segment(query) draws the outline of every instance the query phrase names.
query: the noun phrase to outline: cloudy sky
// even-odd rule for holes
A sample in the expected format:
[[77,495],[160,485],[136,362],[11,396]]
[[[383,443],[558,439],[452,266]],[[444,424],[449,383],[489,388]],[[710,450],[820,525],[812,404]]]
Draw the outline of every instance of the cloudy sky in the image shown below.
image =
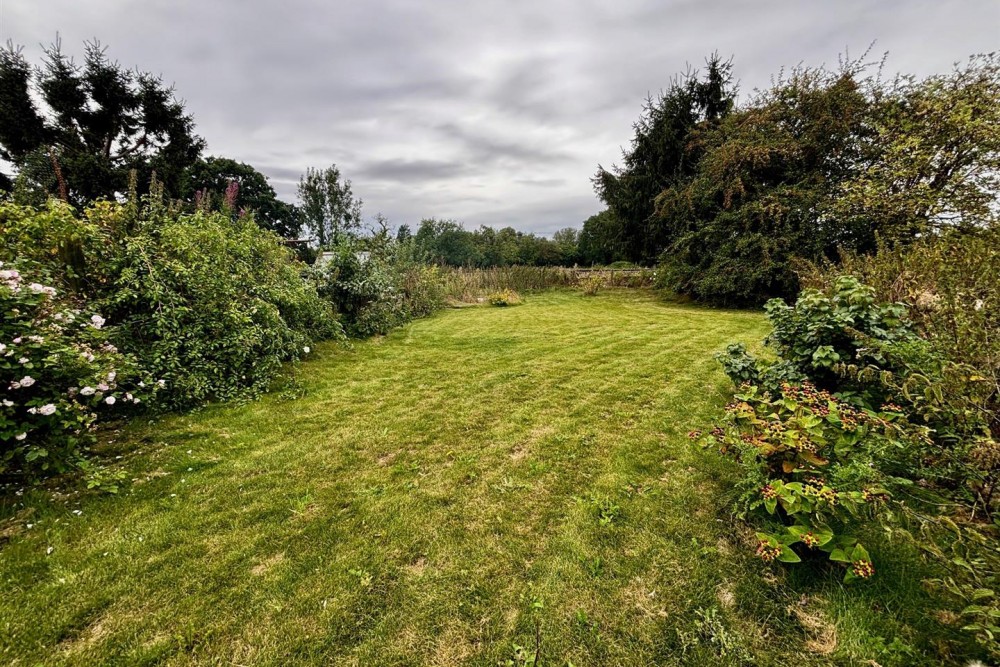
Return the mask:
[[733,58],[743,91],[765,85],[781,66],[836,64],[840,53],[859,55],[875,40],[875,53],[889,52],[888,69],[923,75],[943,71],[970,54],[1000,49],[1000,0],[479,0],[366,0],[362,1],[268,0],[0,0],[0,39],[22,44],[33,61],[58,32],[68,53],[81,54],[83,40],[98,38],[121,63],[158,73],[175,83],[211,153],[249,162],[269,176],[281,197],[294,202],[297,179],[306,167],[337,164],[352,181],[369,217],[380,211],[396,224],[433,216],[462,220],[469,228],[484,224],[546,233],[575,225],[602,208],[588,181],[598,165],[616,162],[648,92],[654,93],[687,64],[700,65],[712,50]]

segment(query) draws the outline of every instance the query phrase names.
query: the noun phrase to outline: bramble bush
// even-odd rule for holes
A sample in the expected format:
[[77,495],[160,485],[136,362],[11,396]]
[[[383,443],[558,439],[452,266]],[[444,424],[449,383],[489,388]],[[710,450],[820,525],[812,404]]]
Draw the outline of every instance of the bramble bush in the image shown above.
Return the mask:
[[83,462],[83,449],[93,441],[93,431],[98,420],[135,410],[151,400],[164,382],[153,382],[151,376],[143,371],[133,357],[121,353],[109,341],[104,318],[97,314],[74,307],[62,299],[59,291],[45,280],[39,271],[23,274],[18,268],[0,263],[0,473],[63,472]]

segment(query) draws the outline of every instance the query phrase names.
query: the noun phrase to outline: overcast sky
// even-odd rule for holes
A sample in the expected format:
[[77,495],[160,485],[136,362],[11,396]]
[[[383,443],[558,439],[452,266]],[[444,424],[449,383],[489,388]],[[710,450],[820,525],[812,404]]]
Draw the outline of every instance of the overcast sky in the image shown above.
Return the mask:
[[347,2],[308,0],[0,0],[0,38],[24,45],[29,58],[37,62],[41,45],[61,34],[65,52],[81,55],[83,40],[98,38],[121,63],[157,73],[174,83],[208,145],[208,152],[250,163],[269,176],[280,196],[294,202],[297,179],[307,166],[338,165],[364,200],[367,218],[381,211],[396,225],[434,216],[462,220],[469,229],[485,223],[547,234],[563,226],[576,226],[602,208],[589,182],[598,164],[616,163],[647,94],[658,90],[687,64],[700,65],[711,51],[732,57],[744,92],[764,85],[781,66],[836,64],[840,53],[858,55],[877,39],[875,52],[889,51],[888,70],[927,74],[945,71],[969,54],[1000,49],[1000,0],[657,0],[502,0],[358,0]]

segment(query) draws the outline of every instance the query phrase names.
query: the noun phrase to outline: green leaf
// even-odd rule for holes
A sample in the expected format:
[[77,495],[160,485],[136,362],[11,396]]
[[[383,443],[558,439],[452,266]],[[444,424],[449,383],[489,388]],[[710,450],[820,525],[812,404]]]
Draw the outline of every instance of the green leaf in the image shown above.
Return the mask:
[[780,562],[793,563],[801,562],[801,558],[791,549],[785,545],[781,545],[781,554],[777,558]]
[[845,550],[841,548],[836,548],[831,552],[829,557],[831,561],[844,562],[852,562],[851,558]]

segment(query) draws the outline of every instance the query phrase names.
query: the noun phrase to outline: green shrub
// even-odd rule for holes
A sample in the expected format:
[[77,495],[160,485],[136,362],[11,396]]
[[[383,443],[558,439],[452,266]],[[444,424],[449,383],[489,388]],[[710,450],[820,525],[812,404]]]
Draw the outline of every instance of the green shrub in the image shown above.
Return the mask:
[[[968,341],[990,346],[993,323],[976,308],[996,289],[971,258],[976,256],[984,266],[994,260],[977,232],[972,249],[955,261],[961,270],[927,267],[934,288],[923,282],[910,307],[900,302],[880,303],[880,298],[907,296],[900,284],[915,279],[892,252],[863,263],[880,288],[863,285],[856,277],[834,274],[809,281],[823,289],[805,289],[793,306],[772,300],[766,308],[774,329],[766,341],[779,355],[775,362],[760,361],[740,345],[732,345],[718,357],[730,378],[744,385],[711,439],[740,462],[743,514],[768,512],[757,552],[764,558],[794,562],[810,552],[803,545],[807,532],[813,547],[827,550],[832,559],[852,562],[847,578],[863,577],[873,572],[867,552],[859,550],[854,536],[866,521],[881,521],[889,534],[910,538],[944,574],[930,583],[962,605],[967,628],[995,655],[1000,655],[997,592],[1000,586],[996,490],[1000,481],[1000,450],[996,429],[995,359]],[[946,261],[947,255],[934,255],[937,239],[918,252]],[[969,313],[957,312],[964,301]],[[819,391],[803,380],[816,381]]]
[[959,605],[965,630],[972,632],[994,658],[1000,658],[1000,517],[998,511],[1000,476],[1000,283],[1000,227],[987,225],[979,228],[966,226],[927,235],[909,246],[883,247],[873,256],[844,255],[842,267],[808,267],[801,273],[804,284],[825,289],[849,273],[871,285],[879,302],[903,302],[909,306],[907,317],[920,339],[919,344],[892,344],[873,341],[872,349],[880,359],[869,359],[840,369],[854,385],[877,386],[899,398],[911,420],[929,426],[934,445],[920,457],[918,481],[944,496],[942,503],[903,514],[917,529],[895,531],[900,535],[909,535],[943,574],[928,583]]
[[300,359],[313,341],[340,336],[340,329],[329,306],[322,301],[275,234],[264,231],[249,218],[232,219],[221,213],[174,214],[151,207],[146,215],[137,220],[133,232],[121,238],[119,250],[110,268],[113,280],[102,303],[114,319],[121,348],[133,352],[151,372],[167,380],[166,403],[173,407],[183,407],[209,399],[223,400],[264,391],[285,361]]
[[311,275],[320,295],[332,304],[350,335],[360,337],[385,334],[411,319],[428,315],[443,305],[443,291],[439,269],[415,264],[400,256],[396,241],[380,236],[371,238],[343,237],[330,251],[324,264],[312,269]]
[[488,301],[491,305],[503,307],[508,306],[519,305],[522,301],[520,296],[516,291],[509,289],[505,289],[494,293],[488,297]]
[[40,272],[22,274],[18,268],[0,263],[0,472],[62,472],[82,461],[84,448],[93,441],[92,431],[98,420],[134,409],[152,398],[160,384],[141,371],[134,358],[120,353],[109,341],[104,318],[97,314],[79,309],[64,300],[55,287],[34,280],[44,280]]

